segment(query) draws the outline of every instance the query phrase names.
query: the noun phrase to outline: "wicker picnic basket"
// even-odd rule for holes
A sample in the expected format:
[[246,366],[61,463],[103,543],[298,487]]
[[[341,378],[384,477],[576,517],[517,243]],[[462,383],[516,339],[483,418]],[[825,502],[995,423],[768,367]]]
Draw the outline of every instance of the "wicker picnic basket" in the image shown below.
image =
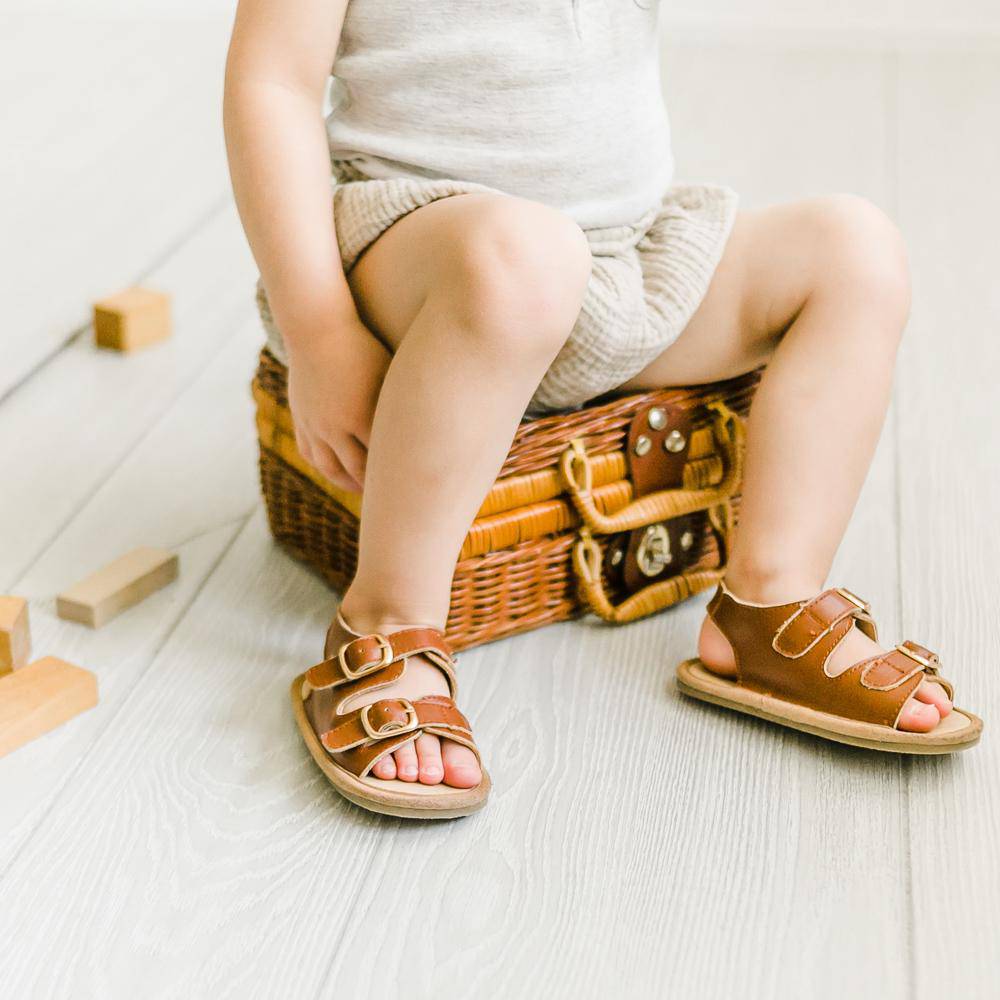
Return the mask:
[[[719,578],[735,522],[742,471],[745,417],[760,374],[753,373],[720,383],[607,398],[574,412],[522,422],[496,483],[485,500],[465,540],[454,575],[447,637],[457,650],[591,612],[610,622],[628,622],[669,606],[713,585]],[[286,390],[286,369],[265,348],[252,387],[257,410],[262,488],[272,533],[283,547],[318,571],[336,590],[344,591],[355,572],[361,497],[333,486],[305,462],[296,449]]]

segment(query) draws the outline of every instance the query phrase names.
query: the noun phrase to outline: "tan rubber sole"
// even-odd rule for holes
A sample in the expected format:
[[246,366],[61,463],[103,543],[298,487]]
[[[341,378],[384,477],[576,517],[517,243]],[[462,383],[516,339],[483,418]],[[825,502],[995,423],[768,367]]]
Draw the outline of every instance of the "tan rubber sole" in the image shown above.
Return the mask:
[[948,754],[969,749],[979,742],[983,722],[972,713],[956,708],[929,734],[906,733],[886,726],[852,720],[815,710],[742,687],[736,682],[712,673],[695,657],[680,664],[676,676],[678,689],[685,695],[839,743],[884,752],[918,755]]
[[303,738],[314,760],[339,793],[355,805],[376,813],[403,818],[434,820],[460,818],[476,812],[485,805],[491,788],[490,777],[484,769],[482,780],[474,789],[460,789],[442,785],[430,785],[369,777],[359,778],[334,762],[319,740],[307,716],[301,695],[305,674],[292,681],[291,696],[294,715]]

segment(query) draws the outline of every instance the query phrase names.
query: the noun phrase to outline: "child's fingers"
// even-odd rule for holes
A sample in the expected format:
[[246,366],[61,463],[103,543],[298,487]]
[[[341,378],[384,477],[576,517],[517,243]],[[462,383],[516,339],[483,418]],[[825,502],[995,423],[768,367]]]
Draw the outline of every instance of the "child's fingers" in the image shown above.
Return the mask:
[[370,438],[372,423],[370,418],[367,423],[362,426],[352,429],[353,436],[367,452],[370,442]]
[[364,481],[367,456],[367,451],[355,437],[349,437],[344,441],[337,444],[337,455],[347,473],[356,482],[359,492]]
[[314,459],[313,466],[334,484],[342,488],[354,491],[360,491],[360,485],[344,467],[337,455],[330,446],[324,442],[316,440],[312,443]]
[[308,440],[304,435],[300,435],[296,430],[295,439],[296,449],[306,462],[315,467],[313,452]]

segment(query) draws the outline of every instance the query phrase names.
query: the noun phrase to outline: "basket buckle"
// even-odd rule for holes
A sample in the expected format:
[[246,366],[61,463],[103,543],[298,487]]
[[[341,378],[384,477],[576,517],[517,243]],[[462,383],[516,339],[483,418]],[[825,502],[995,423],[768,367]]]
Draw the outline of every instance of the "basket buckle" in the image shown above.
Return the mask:
[[[337,652],[337,659],[345,677],[351,681],[390,665],[393,660],[393,649],[391,643],[384,635],[374,632],[371,636],[354,638],[343,643]],[[372,663],[368,663],[356,669],[352,669],[347,662],[346,649],[361,638],[372,638],[376,641],[377,647],[381,652],[380,659]]]
[[653,577],[659,575],[673,560],[669,533],[666,525],[661,521],[645,528],[638,544],[635,555],[637,565],[641,573],[647,577]]

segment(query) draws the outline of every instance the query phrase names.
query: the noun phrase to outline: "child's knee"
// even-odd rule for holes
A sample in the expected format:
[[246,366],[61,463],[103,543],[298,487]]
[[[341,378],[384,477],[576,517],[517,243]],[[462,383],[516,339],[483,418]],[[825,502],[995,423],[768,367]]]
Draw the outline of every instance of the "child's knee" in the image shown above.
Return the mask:
[[851,195],[835,195],[810,202],[810,213],[818,254],[816,281],[831,294],[848,297],[882,320],[888,340],[897,339],[909,314],[911,299],[910,271],[905,243],[896,225],[880,208],[865,199]]
[[550,355],[556,353],[571,331],[581,308],[593,261],[585,234],[568,215],[525,199],[497,195],[471,199],[457,235],[445,294],[452,295],[477,336],[487,337],[496,348],[522,354],[536,351]]

